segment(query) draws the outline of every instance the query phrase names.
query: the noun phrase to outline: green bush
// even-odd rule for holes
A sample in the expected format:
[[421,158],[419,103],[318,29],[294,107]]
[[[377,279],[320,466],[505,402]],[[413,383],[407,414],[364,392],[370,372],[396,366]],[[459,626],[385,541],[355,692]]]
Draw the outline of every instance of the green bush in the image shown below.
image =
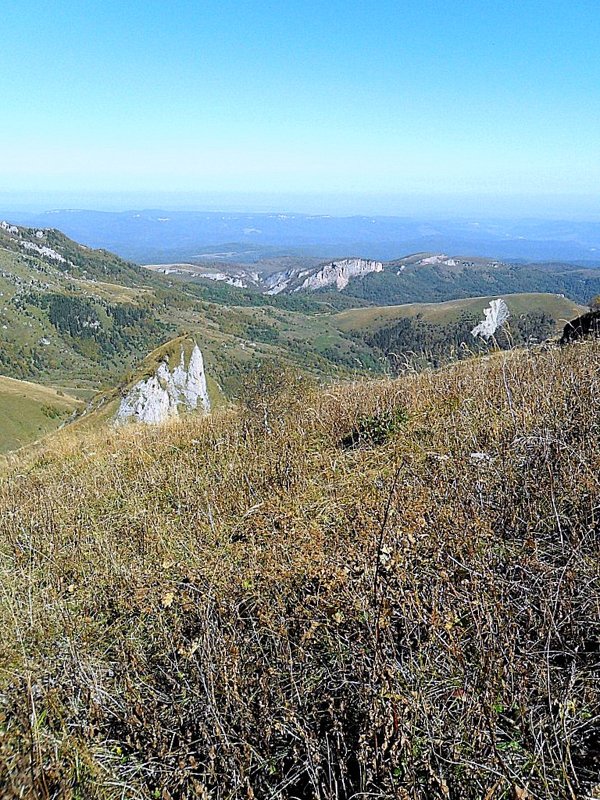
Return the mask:
[[357,423],[340,441],[340,446],[344,449],[365,445],[381,445],[394,435],[400,428],[404,426],[408,418],[407,410],[403,407],[397,407],[379,412],[377,414],[361,417]]

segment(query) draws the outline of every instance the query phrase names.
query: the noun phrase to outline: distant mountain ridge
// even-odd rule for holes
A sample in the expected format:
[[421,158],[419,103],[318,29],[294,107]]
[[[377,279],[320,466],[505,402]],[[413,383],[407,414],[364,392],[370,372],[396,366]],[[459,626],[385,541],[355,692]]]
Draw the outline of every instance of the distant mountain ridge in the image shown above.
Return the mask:
[[139,263],[170,263],[180,261],[216,260],[225,263],[253,263],[272,256],[290,255],[316,257],[323,260],[341,258],[353,253],[381,261],[391,260],[404,252],[455,252],[504,259],[581,261],[600,264],[600,223],[591,221],[516,219],[440,219],[432,220],[385,216],[363,216],[339,217],[324,215],[142,210],[119,212],[102,212],[86,210],[58,210],[39,214],[9,214],[12,221],[33,227],[55,227],[89,246],[106,248]]
[[265,271],[261,264],[205,266],[190,264],[152,265],[149,269],[186,281],[211,281],[259,291],[268,295],[286,295],[311,294],[316,298],[324,293],[341,295],[349,301],[387,305],[416,302],[436,302],[498,293],[541,292],[564,294],[583,304],[600,292],[600,269],[565,263],[543,263],[517,264],[497,259],[426,252],[413,254],[385,262],[364,258],[343,258],[310,266],[290,267],[281,271],[273,271],[271,261]]

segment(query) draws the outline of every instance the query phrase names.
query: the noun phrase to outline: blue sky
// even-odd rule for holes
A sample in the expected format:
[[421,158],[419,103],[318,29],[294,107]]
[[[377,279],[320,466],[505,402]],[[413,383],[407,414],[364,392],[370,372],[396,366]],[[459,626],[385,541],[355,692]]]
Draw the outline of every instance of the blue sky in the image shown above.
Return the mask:
[[597,196],[600,183],[600,7],[598,0],[410,0],[393,2],[210,0],[201,2],[144,0],[4,0],[0,54],[0,192],[155,192],[416,195]]

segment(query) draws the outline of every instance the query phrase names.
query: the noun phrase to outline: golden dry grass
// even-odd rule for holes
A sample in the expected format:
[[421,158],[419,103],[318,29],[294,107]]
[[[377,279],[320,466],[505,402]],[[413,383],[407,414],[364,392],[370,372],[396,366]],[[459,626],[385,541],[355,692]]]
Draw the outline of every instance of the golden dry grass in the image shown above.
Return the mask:
[[598,796],[600,761],[600,573],[598,516],[600,505],[600,345],[587,343],[564,348],[500,354],[397,380],[347,384],[320,391],[281,391],[264,407],[250,398],[245,413],[223,412],[166,426],[87,435],[64,431],[22,462],[0,484],[1,535],[0,780],[5,798],[404,798],[581,798]]

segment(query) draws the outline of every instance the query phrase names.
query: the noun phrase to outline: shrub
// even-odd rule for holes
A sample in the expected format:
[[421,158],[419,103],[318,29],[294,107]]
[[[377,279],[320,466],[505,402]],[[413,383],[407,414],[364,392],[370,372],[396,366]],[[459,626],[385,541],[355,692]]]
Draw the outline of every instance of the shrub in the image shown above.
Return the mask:
[[381,445],[390,437],[394,435],[407,421],[407,413],[404,407],[396,407],[391,409],[386,409],[375,414],[360,417],[355,426],[340,439],[340,446],[345,449],[362,445]]

